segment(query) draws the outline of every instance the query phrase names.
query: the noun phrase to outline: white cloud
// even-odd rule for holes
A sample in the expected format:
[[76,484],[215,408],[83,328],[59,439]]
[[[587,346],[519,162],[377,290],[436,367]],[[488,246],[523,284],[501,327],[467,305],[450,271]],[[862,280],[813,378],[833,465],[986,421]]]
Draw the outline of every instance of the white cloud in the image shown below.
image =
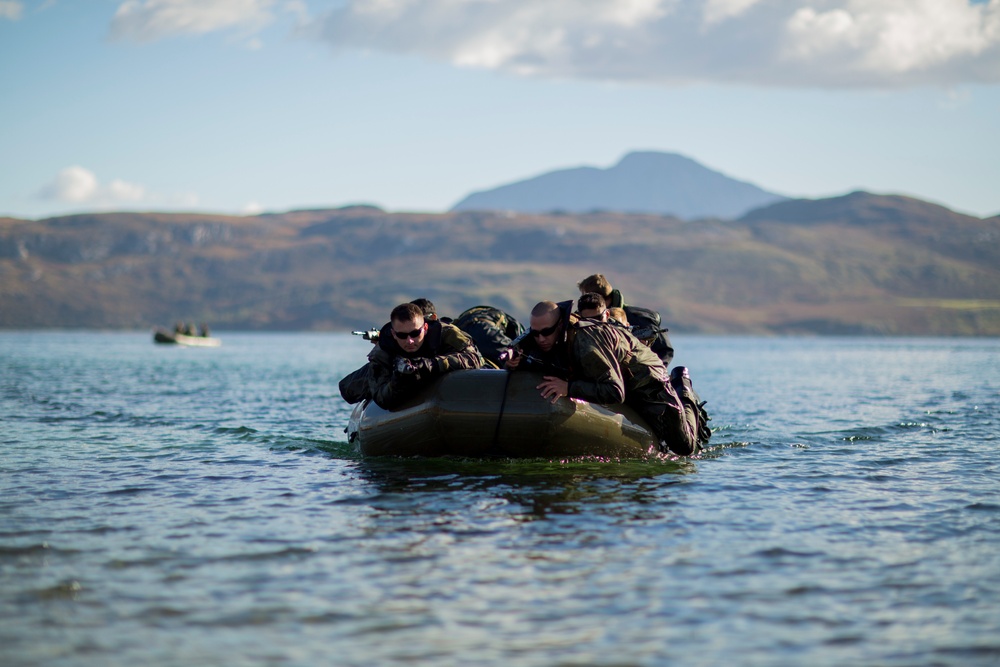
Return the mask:
[[503,71],[526,76],[581,78],[663,84],[709,82],[820,87],[893,87],[928,84],[953,85],[971,82],[1000,83],[1000,0],[726,0],[344,0],[338,7],[306,24],[305,32],[339,50],[380,51],[415,55],[463,66]]
[[52,200],[70,203],[81,203],[90,201],[96,194],[98,190],[98,182],[96,176],[90,171],[80,166],[71,166],[60,171],[51,183],[44,187],[40,194],[42,198]]
[[236,28],[240,28],[252,32],[258,30],[272,21],[274,17],[271,9],[275,0],[128,0],[118,7],[111,25],[111,38],[144,42],[185,34],[201,34]]
[[16,0],[0,0],[0,19],[6,19],[16,21],[21,18],[23,11],[23,3]]
[[116,179],[112,181],[107,187],[105,191],[108,198],[115,202],[125,202],[142,201],[146,195],[145,188],[141,186]]
[[72,204],[86,204],[99,207],[107,207],[125,203],[143,201],[147,199],[146,189],[141,186],[118,179],[112,180],[107,186],[102,186],[93,172],[81,166],[71,166],[60,171],[51,182],[42,188],[38,195],[43,199]]
[[799,9],[787,24],[789,54],[823,62],[827,56],[845,58],[855,69],[889,75],[913,75],[920,72],[928,72],[955,62],[966,62],[983,54],[997,66],[1000,38],[1000,6],[996,0],[988,5],[974,6],[959,0],[881,0],[877,3],[854,0],[845,7],[821,12],[808,8]]
[[761,1],[759,0],[705,0],[704,18],[705,24],[711,24],[732,18],[736,18],[750,9],[754,5]]
[[255,201],[250,201],[242,208],[241,212],[243,215],[252,216],[262,213],[264,209],[262,205]]

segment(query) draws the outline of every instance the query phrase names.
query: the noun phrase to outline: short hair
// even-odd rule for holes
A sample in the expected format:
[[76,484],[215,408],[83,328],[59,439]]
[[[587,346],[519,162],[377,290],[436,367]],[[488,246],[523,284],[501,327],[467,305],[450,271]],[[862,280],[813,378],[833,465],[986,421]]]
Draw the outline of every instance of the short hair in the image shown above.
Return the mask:
[[420,307],[412,303],[405,303],[399,305],[393,309],[390,316],[390,320],[402,322],[409,321],[416,321],[417,318],[423,319],[423,312]]
[[595,292],[589,292],[582,295],[577,302],[577,309],[579,313],[586,310],[597,310],[603,312],[606,307],[605,300],[603,296]]
[[626,312],[623,308],[617,307],[612,307],[608,309],[609,317],[610,317],[621,324],[629,327],[629,324]]
[[594,274],[582,280],[578,284],[581,294],[584,294],[592,292],[600,295],[606,299],[611,295],[613,289],[606,277],[602,274]]
[[559,305],[551,301],[543,301],[536,304],[531,311],[531,316],[536,317],[547,315],[555,311],[559,310]]
[[434,320],[438,318],[434,304],[429,299],[423,298],[419,298],[409,302],[421,308],[425,320]]

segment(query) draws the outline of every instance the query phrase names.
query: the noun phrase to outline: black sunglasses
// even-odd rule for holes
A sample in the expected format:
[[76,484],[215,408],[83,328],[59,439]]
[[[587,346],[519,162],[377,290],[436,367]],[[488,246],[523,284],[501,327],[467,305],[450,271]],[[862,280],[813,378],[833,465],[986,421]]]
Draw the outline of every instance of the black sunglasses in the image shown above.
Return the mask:
[[554,325],[539,330],[535,330],[531,329],[530,333],[532,337],[546,337],[553,334],[558,328],[561,322],[561,313],[560,317]]
[[401,340],[404,340],[409,338],[416,339],[422,334],[423,326],[420,327],[409,332],[400,332],[393,329],[393,332],[396,337]]

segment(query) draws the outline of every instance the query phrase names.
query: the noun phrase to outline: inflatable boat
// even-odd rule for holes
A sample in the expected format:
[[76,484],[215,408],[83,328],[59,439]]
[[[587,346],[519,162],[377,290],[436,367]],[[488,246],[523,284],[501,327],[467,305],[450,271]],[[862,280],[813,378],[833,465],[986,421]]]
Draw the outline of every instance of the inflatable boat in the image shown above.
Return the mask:
[[369,400],[356,404],[347,427],[348,439],[363,456],[381,456],[556,458],[598,457],[620,459],[637,459],[657,455],[657,439],[647,424],[634,410],[625,405],[606,406],[563,397],[554,403],[542,398],[536,388],[543,377],[537,373],[482,369],[455,371],[444,375],[400,407],[387,411]]
[[163,329],[156,329],[154,332],[154,342],[160,344],[173,344],[192,347],[217,347],[221,345],[221,340],[217,338],[201,336],[192,336],[174,332],[169,332]]

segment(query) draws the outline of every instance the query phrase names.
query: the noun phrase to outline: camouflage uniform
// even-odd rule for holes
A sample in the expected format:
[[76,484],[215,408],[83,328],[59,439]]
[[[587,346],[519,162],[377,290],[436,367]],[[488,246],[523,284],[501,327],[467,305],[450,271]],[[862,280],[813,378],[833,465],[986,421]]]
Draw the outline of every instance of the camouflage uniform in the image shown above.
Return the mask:
[[679,379],[677,389],[672,385],[665,366],[656,354],[626,330],[620,327],[590,319],[581,319],[573,328],[571,339],[572,378],[568,387],[568,396],[603,404],[626,403],[635,409],[648,421],[661,443],[675,453],[686,456],[697,453],[710,434],[706,424],[707,418],[688,378],[686,384]]
[[[377,344],[369,354],[368,377],[369,396],[381,407],[391,409],[412,396],[422,387],[427,385],[433,378],[450,371],[462,369],[477,369],[483,366],[483,358],[470,337],[454,326],[436,321],[428,321],[428,328],[421,346],[415,353],[408,354],[400,347],[392,330],[391,322],[386,324],[380,332]],[[395,368],[398,357],[405,357],[419,367],[418,372],[406,375],[399,373]]]
[[452,323],[470,336],[485,359],[494,367],[498,368],[504,365],[501,356],[511,345],[512,339],[516,338],[523,333],[523,326],[513,317],[499,309],[489,306],[480,305],[466,310],[454,319]]

